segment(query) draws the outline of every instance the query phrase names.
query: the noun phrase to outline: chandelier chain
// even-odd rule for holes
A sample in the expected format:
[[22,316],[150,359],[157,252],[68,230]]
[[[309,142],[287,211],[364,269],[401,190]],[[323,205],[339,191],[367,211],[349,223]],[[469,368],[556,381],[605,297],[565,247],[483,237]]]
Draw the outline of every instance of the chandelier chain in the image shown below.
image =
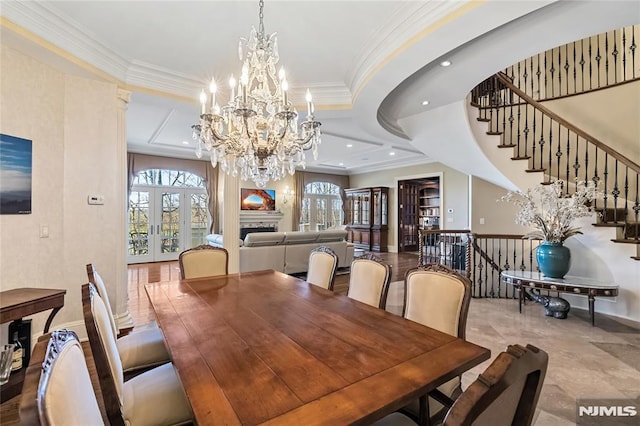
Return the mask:
[[264,35],[265,32],[264,27],[263,19],[264,17],[263,12],[264,6],[264,2],[265,1],[261,0],[259,2],[259,34]]

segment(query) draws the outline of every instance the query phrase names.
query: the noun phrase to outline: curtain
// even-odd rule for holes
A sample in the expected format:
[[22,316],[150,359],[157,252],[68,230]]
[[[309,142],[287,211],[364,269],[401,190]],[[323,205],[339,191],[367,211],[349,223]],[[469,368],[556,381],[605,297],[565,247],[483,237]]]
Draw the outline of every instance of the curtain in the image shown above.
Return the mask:
[[205,186],[208,197],[208,208],[211,219],[210,233],[219,228],[219,221],[217,203],[217,181],[218,175],[217,168],[214,169],[208,161],[180,159],[132,153],[128,153],[128,191],[130,193],[135,175],[141,171],[151,169],[156,169],[177,170],[190,172],[202,177],[205,181]]
[[218,193],[217,189],[218,173],[218,168],[213,168],[210,162],[207,162],[205,181],[208,198],[208,207],[211,218],[211,223],[209,231],[211,233],[220,233],[220,225],[218,203]]
[[340,196],[342,200],[343,220],[343,225],[346,224],[346,196],[345,189],[350,188],[350,180],[348,175],[338,175],[321,173],[296,171],[294,182],[295,200],[293,206],[293,229],[298,229],[300,221],[302,200],[304,196],[304,189],[307,184],[315,182],[328,182],[336,185],[340,187]]
[[301,218],[301,213],[302,201],[304,194],[304,172],[299,172],[299,171],[294,174],[293,185],[294,197],[292,207],[292,230],[299,230],[300,226]]

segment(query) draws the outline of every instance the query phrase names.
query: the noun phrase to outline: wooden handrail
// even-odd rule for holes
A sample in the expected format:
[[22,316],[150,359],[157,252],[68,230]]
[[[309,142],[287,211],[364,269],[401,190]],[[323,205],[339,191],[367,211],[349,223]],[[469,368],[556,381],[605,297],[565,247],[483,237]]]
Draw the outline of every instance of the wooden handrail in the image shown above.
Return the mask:
[[532,98],[512,83],[507,75],[502,72],[496,73],[496,78],[503,84],[522,99],[554,120],[580,136],[597,147],[610,155],[636,172],[640,174],[640,166],[636,163],[622,154],[561,117],[537,101]]

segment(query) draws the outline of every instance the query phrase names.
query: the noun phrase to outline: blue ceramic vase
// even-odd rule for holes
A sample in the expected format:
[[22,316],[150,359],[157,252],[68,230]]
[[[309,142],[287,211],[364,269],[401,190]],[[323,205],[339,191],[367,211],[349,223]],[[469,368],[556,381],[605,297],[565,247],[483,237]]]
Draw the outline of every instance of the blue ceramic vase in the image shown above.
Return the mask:
[[537,247],[536,256],[539,269],[545,277],[554,278],[562,278],[566,275],[570,268],[571,260],[571,254],[569,248],[565,247],[561,242],[551,242],[545,241]]

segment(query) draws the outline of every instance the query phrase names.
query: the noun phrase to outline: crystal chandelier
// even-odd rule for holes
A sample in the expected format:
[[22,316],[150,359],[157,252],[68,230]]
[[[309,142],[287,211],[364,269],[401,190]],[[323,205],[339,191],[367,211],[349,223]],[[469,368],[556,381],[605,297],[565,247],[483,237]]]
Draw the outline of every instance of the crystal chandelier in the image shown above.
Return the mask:
[[230,94],[228,104],[221,106],[216,102],[217,87],[213,78],[210,84],[208,97],[204,89],[200,96],[201,108],[200,123],[192,126],[196,149],[196,156],[201,159],[203,148],[210,152],[211,163],[215,168],[219,163],[222,170],[235,176],[240,172],[241,180],[253,180],[259,188],[264,188],[269,180],[280,180],[287,172],[293,175],[297,166],[305,168],[305,151],[311,149],[317,160],[317,146],[320,142],[320,122],[314,120],[314,108],[310,91],[306,90],[307,119],[298,126],[298,114],[288,99],[288,84],[282,67],[276,75],[276,65],[279,60],[276,32],[270,35],[264,32],[263,15],[264,1],[260,0],[259,29],[252,28],[249,38],[240,40],[238,51],[241,62],[243,58],[243,45],[246,50],[237,92],[233,74],[229,80]]

